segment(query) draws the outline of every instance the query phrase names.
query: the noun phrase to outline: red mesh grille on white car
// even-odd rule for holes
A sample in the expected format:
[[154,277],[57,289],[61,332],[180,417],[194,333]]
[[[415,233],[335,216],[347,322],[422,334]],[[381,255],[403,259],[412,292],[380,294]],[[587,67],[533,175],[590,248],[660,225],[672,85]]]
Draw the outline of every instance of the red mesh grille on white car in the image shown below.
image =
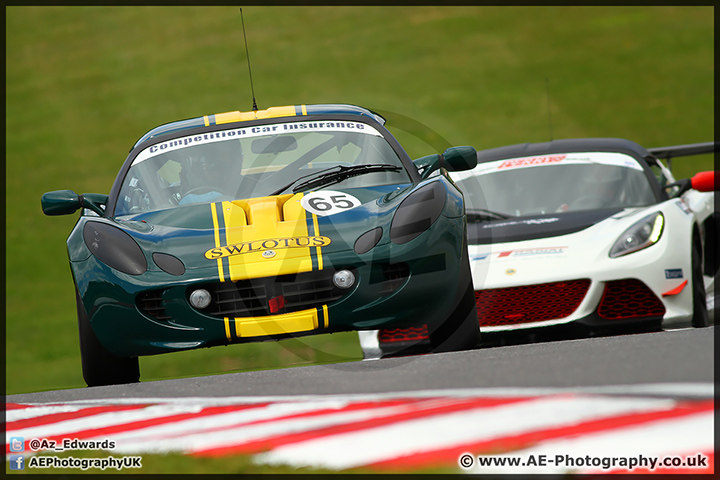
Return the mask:
[[598,310],[599,317],[611,320],[653,316],[663,316],[666,310],[661,300],[641,281],[634,278],[607,282]]
[[404,327],[380,329],[378,335],[378,339],[380,343],[409,342],[415,342],[429,339],[427,325],[424,324],[416,327]]
[[511,325],[563,318],[568,316],[576,310],[585,296],[590,284],[590,279],[575,280],[515,287],[481,290],[475,292],[476,301],[480,326],[490,326]]

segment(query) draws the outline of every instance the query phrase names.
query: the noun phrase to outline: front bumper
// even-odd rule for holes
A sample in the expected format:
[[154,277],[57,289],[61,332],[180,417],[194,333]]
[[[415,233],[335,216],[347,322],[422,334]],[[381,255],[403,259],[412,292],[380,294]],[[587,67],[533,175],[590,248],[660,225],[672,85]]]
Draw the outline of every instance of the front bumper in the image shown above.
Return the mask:
[[[472,263],[481,329],[486,333],[537,328],[573,323],[582,324],[592,328],[600,328],[647,322],[661,322],[663,326],[689,324],[692,316],[692,293],[690,257],[680,249],[671,247],[667,241],[621,258],[609,259],[604,248],[598,253],[576,247],[565,247],[574,244],[558,236],[553,243],[529,242],[523,245],[507,244],[494,246],[497,253]],[[516,251],[527,253],[525,257],[506,255]]]
[[484,332],[512,331],[548,327],[572,323],[592,328],[599,328],[642,323],[659,323],[667,311],[662,301],[639,279],[624,279],[605,282],[592,282],[588,279],[571,280],[505,288],[484,290],[475,292],[480,324]]
[[[592,329],[644,323],[666,324],[690,321],[691,312],[683,300],[659,294],[639,278],[624,278],[602,281],[595,281],[585,278],[475,291],[480,325],[484,332],[493,332],[532,329],[572,323],[583,325]],[[686,283],[680,294],[691,288]]]
[[[425,323],[431,328],[442,322],[454,306],[457,290],[466,286],[459,284],[464,231],[459,219],[441,216],[433,227],[414,240],[402,245],[384,243],[361,255],[351,250],[323,254],[323,270],[311,272],[327,281],[335,270],[350,269],[355,275],[356,283],[346,291],[335,291],[329,298],[318,297],[317,302],[308,301],[292,308],[286,304],[274,312],[270,310],[269,301],[278,297],[271,294],[260,299],[260,309],[242,316],[199,310],[192,307],[187,299],[193,290],[210,284],[232,286],[232,282],[219,282],[217,268],[197,269],[187,272],[183,280],[160,271],[150,271],[138,276],[125,275],[109,268],[91,257],[81,262],[72,262],[73,273],[95,334],[109,351],[118,356],[140,356],[226,344],[262,341],[287,337],[355,330],[374,330],[382,327],[403,326]],[[276,278],[266,280],[275,285],[281,280],[292,287],[292,274],[283,279]]]

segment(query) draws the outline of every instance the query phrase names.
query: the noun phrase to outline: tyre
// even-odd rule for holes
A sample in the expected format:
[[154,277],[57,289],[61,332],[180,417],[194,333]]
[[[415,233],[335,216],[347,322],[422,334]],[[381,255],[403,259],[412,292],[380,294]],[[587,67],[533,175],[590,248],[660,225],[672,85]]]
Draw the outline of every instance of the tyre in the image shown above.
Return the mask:
[[693,304],[693,309],[692,326],[698,328],[709,326],[709,316],[707,308],[706,294],[703,277],[703,268],[700,243],[698,237],[694,236],[693,240],[692,263],[692,282]]
[[134,383],[139,382],[139,363],[138,358],[117,357],[111,353],[100,343],[91,327],[88,316],[79,294],[76,288],[76,298],[81,357],[83,377],[88,387],[108,385]]
[[[459,285],[465,286],[455,294],[454,310],[440,323],[432,330],[428,332],[428,325],[411,326],[392,329],[381,329],[376,336],[381,358],[418,354],[447,352],[467,350],[477,348],[480,343],[480,330],[474,291],[467,249],[463,246],[463,255],[461,259],[461,268]],[[382,334],[385,330],[396,331],[402,337],[409,338],[409,341],[382,341]],[[374,351],[370,348],[370,342],[363,347],[363,353],[366,358],[373,358]]]
[[480,328],[469,260],[466,245],[463,243],[463,254],[461,260],[461,269],[459,285],[465,285],[464,289],[459,291],[456,300],[456,307],[443,323],[430,333],[431,352],[435,353],[468,350],[478,347],[480,343]]
[[[471,282],[465,289],[463,294],[454,311],[433,331],[428,334],[426,325],[414,327],[401,327],[393,329],[382,329],[375,333],[374,339],[377,344],[377,353],[367,339],[362,346],[364,358],[386,358],[419,354],[461,351],[476,348],[480,342],[480,331],[473,286]],[[401,338],[409,338],[405,341],[399,341],[395,340],[383,341],[383,332],[390,332]],[[425,336],[421,333],[424,329]]]
[[431,348],[431,352],[435,353],[467,350],[476,348],[480,342],[480,330],[474,292],[473,284],[469,283],[461,300],[455,310],[439,328],[430,334]]

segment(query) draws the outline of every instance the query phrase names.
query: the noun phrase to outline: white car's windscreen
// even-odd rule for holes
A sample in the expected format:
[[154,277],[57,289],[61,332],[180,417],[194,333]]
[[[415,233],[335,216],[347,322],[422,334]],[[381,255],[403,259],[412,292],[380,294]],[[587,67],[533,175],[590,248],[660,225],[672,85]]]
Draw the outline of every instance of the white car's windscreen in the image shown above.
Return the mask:
[[606,152],[583,152],[508,159],[482,163],[470,171],[453,174],[455,181],[464,194],[466,202],[466,210],[470,213],[492,212],[504,216],[524,216],[572,211],[630,207],[650,205],[657,200],[640,164],[627,154]]
[[264,125],[210,132],[173,139],[150,146],[137,155],[124,179],[115,208],[115,216],[165,209],[190,204],[249,198],[271,195],[279,189],[299,178],[311,178],[313,174],[336,166],[385,165],[400,167],[392,170],[376,171],[348,178],[339,183],[344,187],[371,185],[389,185],[409,182],[409,176],[397,154],[382,135],[373,127],[364,123],[344,121],[305,121]]

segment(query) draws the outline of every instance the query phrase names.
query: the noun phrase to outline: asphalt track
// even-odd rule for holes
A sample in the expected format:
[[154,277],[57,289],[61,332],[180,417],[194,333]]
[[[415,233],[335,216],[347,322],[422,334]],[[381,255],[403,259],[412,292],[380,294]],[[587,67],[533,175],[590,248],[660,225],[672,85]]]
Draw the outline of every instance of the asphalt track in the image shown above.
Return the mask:
[[23,403],[60,402],[95,399],[316,395],[410,392],[415,391],[435,391],[440,394],[447,391],[477,388],[505,388],[566,389],[594,392],[653,394],[646,385],[654,385],[660,395],[679,398],[696,395],[712,397],[713,393],[693,391],[693,385],[712,385],[714,381],[714,327],[691,329],[490,347],[464,352],[437,354],[260,371],[221,374],[203,377],[144,382],[136,384],[30,393],[6,396],[6,402]]

